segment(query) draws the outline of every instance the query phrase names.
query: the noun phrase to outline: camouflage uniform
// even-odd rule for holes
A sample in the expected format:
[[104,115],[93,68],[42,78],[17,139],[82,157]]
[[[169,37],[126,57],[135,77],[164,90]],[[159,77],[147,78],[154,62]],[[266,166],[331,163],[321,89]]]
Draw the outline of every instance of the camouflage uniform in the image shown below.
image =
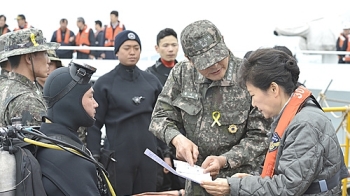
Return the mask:
[[[22,124],[29,126],[37,126],[41,124],[41,116],[46,113],[46,105],[43,99],[41,92],[33,82],[24,76],[13,72],[9,72],[8,79],[3,82],[0,87],[1,96],[0,97],[1,101],[0,110],[0,126],[11,125],[11,117],[22,117]],[[52,43],[46,43],[41,30],[31,28],[9,33],[0,36],[0,59],[4,59],[9,57],[53,49],[57,49],[60,44]]]
[[[218,177],[230,176],[237,172],[252,173],[259,172],[260,168],[265,156],[268,145],[267,138],[267,134],[271,120],[265,120],[261,113],[251,107],[251,98],[249,94],[246,90],[239,87],[236,81],[236,76],[241,59],[235,57],[226,47],[223,41],[220,33],[212,23],[208,21],[198,21],[186,27],[182,34],[181,39],[185,54],[190,58],[194,66],[188,61],[183,61],[177,64],[172,70],[164,87],[162,92],[159,96],[152,117],[150,129],[158,138],[164,141],[169,145],[174,137],[180,134],[179,129],[183,128],[186,132],[186,137],[197,145],[199,150],[197,165],[201,165],[207,156],[213,155],[226,157],[230,165],[230,169],[223,169],[220,173]],[[219,81],[212,81],[206,78],[197,71],[204,69],[227,57],[229,56],[228,66],[224,78]],[[209,195],[198,184],[188,182],[186,185],[186,195]],[[200,53],[200,58],[191,58],[196,52]],[[188,33],[193,33],[195,38],[191,37],[186,37]],[[193,43],[189,39],[194,39],[198,41]],[[215,123],[214,117],[219,123]]]
[[[1,68],[0,80],[0,84],[1,86],[4,79],[6,80],[8,76],[9,71],[5,70],[6,69]],[[8,61],[8,59],[6,58],[4,58],[0,60],[0,63],[2,63],[6,61]]]
[[82,141],[85,146],[86,146],[86,140],[87,128],[85,127],[79,127],[77,131],[79,139]]
[[[2,105],[0,105],[0,112],[1,126],[10,125],[12,117],[22,117],[22,124],[29,126],[39,126],[41,123],[41,116],[46,113],[46,106],[41,93],[35,85],[28,79],[24,76],[10,71],[7,81],[6,79],[0,87]],[[8,100],[13,99],[8,104]]]
[[1,69],[0,82],[0,84],[1,86],[3,81],[1,80],[6,80],[8,77],[9,71],[5,70],[6,69]]
[[53,61],[57,62],[57,68],[63,67],[62,61],[59,59],[55,51],[56,50],[48,50],[48,56],[51,61]]

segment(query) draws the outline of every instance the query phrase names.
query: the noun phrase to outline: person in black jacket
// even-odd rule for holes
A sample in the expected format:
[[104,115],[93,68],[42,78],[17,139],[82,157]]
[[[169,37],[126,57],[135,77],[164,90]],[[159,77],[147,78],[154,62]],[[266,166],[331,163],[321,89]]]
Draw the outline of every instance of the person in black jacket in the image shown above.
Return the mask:
[[[92,67],[79,65],[71,62],[70,66],[56,69],[50,74],[45,83],[43,91],[43,95],[48,105],[47,117],[43,117],[44,121],[41,126],[40,131],[46,135],[57,138],[63,138],[65,142],[72,144],[77,147],[80,147],[84,144],[79,140],[77,131],[80,126],[88,127],[93,125],[95,121],[95,110],[98,106],[93,96],[94,92],[89,83],[90,77],[97,70]],[[42,172],[42,179],[45,190],[48,196],[78,195],[91,196],[101,195],[98,186],[98,178],[96,164],[77,155],[66,151],[47,148],[40,148],[37,153],[37,159],[41,166]]]
[[[157,77],[164,87],[164,85],[167,79],[171,70],[175,65],[178,61],[176,59],[179,47],[178,42],[177,34],[173,29],[169,28],[165,28],[160,31],[157,35],[156,45],[155,48],[160,57],[153,66],[148,67],[145,71],[151,73]],[[165,191],[172,190],[183,189],[186,181],[182,179],[173,174],[166,169],[159,165],[157,188],[157,191]],[[168,164],[172,167],[173,165],[173,159],[176,158],[176,154],[172,150],[171,148],[166,145],[167,144],[157,138],[158,149],[157,150],[158,155]]]
[[157,44],[155,48],[158,54],[159,53],[160,57],[153,66],[147,67],[146,71],[153,74],[159,79],[162,84],[163,85],[164,85],[172,68],[174,67],[177,62],[177,60],[176,59],[179,47],[178,43],[177,34],[173,29],[169,28],[165,28],[158,33],[157,38]]
[[[96,20],[95,23],[95,46],[104,47],[104,28],[102,26],[102,22],[100,20]],[[96,50],[95,53],[97,59],[104,59],[105,57],[105,52],[101,50]]]
[[138,36],[134,31],[126,30],[118,34],[115,40],[115,53],[118,57],[120,63],[112,70],[108,73],[98,78],[94,85],[95,97],[99,105],[96,111],[96,121],[94,126],[88,128],[87,141],[87,146],[91,151],[96,159],[100,157],[101,139],[101,133],[100,129],[105,125],[106,129],[106,134],[108,139],[109,149],[114,151],[116,161],[113,166],[115,170],[115,181],[113,184],[117,195],[129,195],[152,191],[156,191],[157,163],[145,155],[144,152],[147,148],[155,153],[157,148],[155,136],[149,130],[149,126],[153,109],[157,98],[163,86],[155,76],[139,69],[136,65],[140,57],[141,49],[141,43]]

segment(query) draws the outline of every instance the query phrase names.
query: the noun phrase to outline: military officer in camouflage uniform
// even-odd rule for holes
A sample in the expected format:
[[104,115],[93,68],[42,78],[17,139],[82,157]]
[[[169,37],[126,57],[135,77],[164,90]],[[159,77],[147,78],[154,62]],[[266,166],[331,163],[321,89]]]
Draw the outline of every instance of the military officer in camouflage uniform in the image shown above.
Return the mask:
[[[185,54],[189,61],[182,61],[173,68],[158,99],[151,118],[150,131],[169,145],[175,147],[177,158],[186,161],[191,165],[195,163],[202,166],[213,178],[218,177],[230,176],[239,172],[255,173],[260,172],[260,167],[263,162],[268,147],[267,134],[271,121],[264,118],[261,113],[251,106],[251,98],[247,90],[240,88],[236,81],[236,76],[241,59],[234,56],[225,45],[222,35],[214,24],[206,20],[201,20],[190,24],[181,32],[181,43]],[[186,195],[209,195],[199,185],[188,181],[186,185]],[[186,132],[185,136],[179,132],[182,127]]]
[[43,100],[41,92],[36,83],[36,77],[47,77],[48,73],[48,61],[47,50],[52,49],[57,49],[60,44],[54,43],[46,43],[41,30],[32,28],[22,30],[5,34],[0,37],[0,59],[8,58],[8,60],[11,64],[11,71],[8,75],[8,79],[4,81],[0,88],[1,95],[0,116],[0,126],[11,125],[11,118],[16,117],[22,117],[22,124],[29,126],[37,126],[41,124],[41,116],[46,113],[46,105]]
[[11,69],[11,66],[7,58],[3,58],[5,59],[1,59],[0,62],[1,71],[0,78],[0,84],[1,86],[4,79],[6,80]]

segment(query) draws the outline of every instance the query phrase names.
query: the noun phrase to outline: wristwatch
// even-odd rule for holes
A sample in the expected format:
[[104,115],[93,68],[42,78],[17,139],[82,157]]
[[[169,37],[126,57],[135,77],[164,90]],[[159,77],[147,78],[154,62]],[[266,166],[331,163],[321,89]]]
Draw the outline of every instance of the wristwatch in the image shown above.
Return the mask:
[[226,162],[224,166],[223,165],[223,169],[225,169],[229,168],[229,163],[227,158],[226,157]]

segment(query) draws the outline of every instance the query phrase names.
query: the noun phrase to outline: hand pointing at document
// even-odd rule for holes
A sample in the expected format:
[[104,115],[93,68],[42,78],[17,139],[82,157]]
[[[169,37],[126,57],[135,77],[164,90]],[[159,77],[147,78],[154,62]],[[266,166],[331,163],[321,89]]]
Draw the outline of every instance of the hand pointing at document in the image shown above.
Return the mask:
[[173,138],[172,143],[175,146],[176,150],[176,157],[180,160],[186,161],[187,162],[192,166],[197,162],[197,158],[199,153],[197,145],[196,145],[191,141],[181,134],[179,134]]

